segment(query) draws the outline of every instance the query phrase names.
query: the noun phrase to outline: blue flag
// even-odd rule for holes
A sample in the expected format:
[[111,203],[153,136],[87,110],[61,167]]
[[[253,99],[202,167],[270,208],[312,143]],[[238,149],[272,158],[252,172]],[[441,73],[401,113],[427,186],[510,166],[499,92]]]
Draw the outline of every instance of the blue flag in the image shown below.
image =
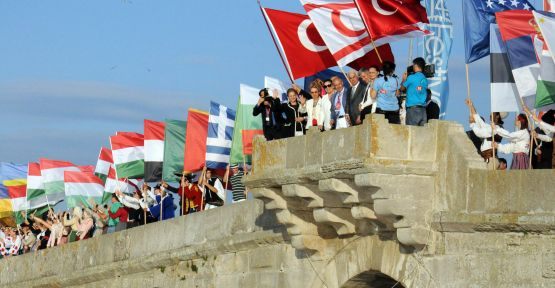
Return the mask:
[[432,100],[437,103],[440,108],[440,118],[444,120],[449,95],[448,62],[451,51],[453,36],[453,27],[448,10],[446,6],[446,0],[426,0],[425,5],[430,23],[426,26],[433,34],[425,36],[425,58],[427,63],[435,64],[436,72],[435,76],[431,78],[429,87],[432,92]]
[[319,79],[323,81],[327,79],[329,79],[334,76],[338,76],[339,77],[343,80],[345,85],[348,85],[347,79],[345,77],[341,72],[339,72],[329,69],[325,70],[311,76],[305,77],[304,82],[304,90],[306,91],[310,91],[310,85],[314,80]]
[[490,33],[490,24],[496,23],[495,14],[497,12],[508,10],[534,10],[533,6],[526,0],[463,0],[463,16],[464,26],[466,63],[471,63],[484,57],[489,55]]

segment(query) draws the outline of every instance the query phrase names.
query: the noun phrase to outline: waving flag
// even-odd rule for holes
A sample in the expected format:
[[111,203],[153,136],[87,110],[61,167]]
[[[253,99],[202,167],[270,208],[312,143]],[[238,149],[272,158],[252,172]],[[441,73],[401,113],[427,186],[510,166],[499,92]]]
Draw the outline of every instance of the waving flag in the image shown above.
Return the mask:
[[194,109],[189,109],[188,114],[185,148],[184,165],[184,170],[191,172],[201,170],[205,164],[206,156],[206,146],[208,134],[208,126],[209,116],[207,112]]
[[95,169],[95,173],[94,174],[105,182],[107,178],[111,165],[113,165],[113,161],[112,152],[109,148],[101,147],[97,162]]
[[144,146],[145,168],[145,182],[156,182],[161,180],[162,176],[162,171],[164,156],[164,139],[165,123],[144,119]]
[[372,38],[380,43],[391,42],[405,38],[420,36],[429,34],[429,31],[418,28],[425,23],[429,23],[426,10],[420,3],[420,1],[412,0],[398,1],[400,0],[353,0],[357,7],[364,22],[368,28]]
[[546,11],[555,12],[555,0],[544,0],[544,10]]
[[539,69],[538,56],[534,44],[536,37],[536,29],[530,24],[533,19],[533,15],[531,11],[515,10],[510,11],[498,12],[496,16],[501,36],[506,45],[508,57],[512,70],[517,89],[521,98],[528,107],[534,106],[537,87],[537,81],[539,74]]
[[27,185],[26,198],[29,203],[30,209],[40,208],[40,207],[48,205],[55,205],[57,201],[49,201],[45,191],[40,165],[39,163],[30,162],[28,164]]
[[267,76],[265,76],[264,81],[264,87],[269,89],[270,93],[271,94],[274,89],[278,90],[279,95],[281,95],[281,102],[285,104],[288,100],[287,95],[287,87],[281,80]]
[[230,163],[236,164],[245,162],[250,163],[250,155],[252,155],[252,146],[253,138],[257,135],[263,135],[262,124],[262,119],[252,115],[253,109],[259,98],[259,90],[248,85],[240,84],[240,94],[235,123],[231,153]]
[[132,132],[118,132],[118,134],[110,137],[111,148],[115,167],[117,176],[120,178],[127,178],[131,179],[136,178],[143,178],[144,174],[144,135]]
[[[0,218],[3,218],[15,216],[18,218],[16,214],[20,211],[29,209],[26,197],[27,169],[27,165],[0,162]],[[17,223],[21,223],[22,219],[18,219]]]
[[163,160],[163,180],[167,182],[172,182],[176,181],[176,177],[173,173],[180,173],[183,171],[185,150],[185,141],[187,126],[187,122],[178,120],[166,120],[165,123],[164,162]]
[[[366,55],[371,56],[371,58],[376,59],[376,51],[374,51],[374,46],[361,18],[358,10],[353,0],[335,0],[331,1],[311,0],[300,0],[308,15],[313,22],[321,37],[339,66],[346,66],[360,58]],[[389,41],[385,38],[375,41],[376,46],[383,45]],[[392,55],[382,54],[380,49],[380,53],[383,61],[391,60]],[[361,67],[368,67],[374,64],[372,61],[364,61]],[[315,73],[319,71],[314,71],[306,76]],[[390,49],[388,43],[385,49]]]
[[45,194],[49,202],[57,203],[63,200],[65,196],[64,175],[64,171],[81,171],[78,167],[72,163],[64,161],[55,160],[51,160],[42,158],[40,161],[40,166],[42,178],[44,184]]
[[83,205],[90,206],[87,199],[91,198],[94,199],[97,203],[101,203],[104,191],[104,185],[103,180],[93,174],[85,172],[65,171],[64,174],[65,196],[66,204],[68,208],[77,207]]
[[527,10],[531,10],[535,8],[526,0],[511,1],[509,0],[498,1],[490,0],[462,0],[463,10],[463,17],[464,27],[466,63],[471,63],[484,57],[489,55],[490,37],[490,24],[496,23],[495,14],[497,12],[516,9]]
[[491,24],[490,38],[490,68],[491,90],[491,111],[496,112],[514,112],[519,111],[519,97],[507,54],[507,50],[505,44],[502,40],[500,34],[497,24]]
[[136,190],[134,186],[130,184],[128,179],[117,179],[116,174],[116,170],[112,164],[109,171],[108,176],[104,185],[104,194],[103,192],[101,203],[107,203],[110,199],[111,195],[118,190],[123,193],[129,194]]
[[217,103],[211,101],[208,129],[208,133],[206,153],[206,167],[212,169],[225,169],[229,163],[232,143],[233,132],[236,113],[235,111]]
[[[436,69],[436,73],[434,77],[430,79],[430,83],[429,87],[432,92],[432,100],[437,103],[440,108],[440,118],[444,119],[447,108],[449,93],[448,65],[453,39],[453,25],[451,21],[449,12],[446,6],[446,0],[426,0],[425,3],[430,22],[427,27],[433,34],[424,36],[425,50],[425,58],[427,63],[435,64]],[[424,16],[421,11],[417,14]],[[415,2],[414,6],[421,6]],[[419,7],[415,7],[418,12]]]
[[538,80],[535,107],[537,108],[547,106],[555,103],[555,59],[554,55],[555,43],[555,13],[545,12],[538,12],[534,11],[533,14],[537,25],[541,32],[541,38],[546,45],[542,49],[542,54],[540,58],[541,65],[540,72],[540,76]]
[[291,78],[296,79],[306,76],[336,65],[335,59],[333,58],[311,20],[305,15],[266,8],[262,8],[262,11],[269,28],[280,50],[283,51],[284,61]]

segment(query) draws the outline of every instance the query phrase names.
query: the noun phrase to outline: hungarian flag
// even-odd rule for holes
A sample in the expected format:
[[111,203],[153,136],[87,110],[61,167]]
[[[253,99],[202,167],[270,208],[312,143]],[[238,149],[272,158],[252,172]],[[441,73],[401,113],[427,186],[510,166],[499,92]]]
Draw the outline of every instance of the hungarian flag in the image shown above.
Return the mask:
[[[371,37],[366,29],[359,12],[353,0],[337,0],[324,2],[317,0],[300,0],[308,15],[313,22],[321,37],[339,66],[346,66],[350,63],[370,53],[370,56],[376,57]],[[391,60],[392,55],[381,55],[383,61]],[[373,43],[377,46],[384,45],[387,41],[382,41],[381,43],[379,39]],[[365,64],[364,67],[368,67],[372,64]],[[386,49],[390,49],[388,45]]]
[[111,165],[113,165],[113,161],[112,152],[109,148],[101,147],[101,149],[98,158],[94,174],[105,182],[109,172]]
[[353,0],[361,13],[362,19],[368,28],[371,36],[375,42],[381,43],[390,42],[403,39],[403,38],[421,36],[429,33],[429,31],[421,30],[418,25],[429,23],[426,10],[417,0],[407,0],[403,1],[395,0],[364,1],[360,0]]
[[252,146],[253,138],[257,135],[263,135],[262,124],[262,120],[259,115],[258,117],[253,116],[253,109],[259,98],[259,89],[254,88],[247,85],[241,84],[239,102],[236,111],[236,115],[235,124],[231,149],[230,163],[235,164],[243,163],[243,161],[251,164]]
[[113,165],[112,165],[109,170],[107,179],[104,185],[103,193],[101,203],[105,203],[109,202],[112,194],[117,190],[123,193],[129,194],[136,190],[135,186],[130,184],[128,179],[117,179],[116,175],[116,171]]
[[22,223],[20,212],[28,209],[28,203],[26,199],[27,165],[0,162],[0,218],[3,218],[15,216],[17,223]]
[[188,115],[185,146],[184,165],[184,171],[188,171],[190,172],[202,170],[205,164],[206,154],[206,147],[208,132],[209,113],[194,109],[189,109]]
[[509,10],[502,12],[497,12],[496,17],[502,38],[506,45],[508,57],[512,70],[517,89],[521,98],[528,107],[534,106],[537,87],[537,81],[539,74],[540,67],[538,61],[538,56],[536,52],[535,43],[537,40],[535,28],[530,24],[534,18],[531,11],[521,10]]
[[173,120],[166,120],[165,123],[164,152],[164,158],[162,172],[163,172],[162,179],[167,182],[175,182],[176,180],[174,173],[183,173],[185,149],[185,144],[187,125],[187,121]]
[[40,164],[42,179],[44,184],[45,194],[46,201],[50,203],[57,203],[63,200],[65,196],[64,175],[64,171],[73,171],[77,172],[81,171],[77,166],[69,162],[56,160],[52,160],[41,158],[40,160]]
[[65,171],[64,174],[65,196],[66,204],[69,209],[83,205],[90,206],[87,199],[91,198],[94,199],[97,203],[101,203],[104,191],[104,185],[103,180],[93,174],[87,172]]
[[29,202],[30,209],[39,208],[48,205],[54,205],[57,203],[54,201],[47,201],[43,180],[41,173],[40,163],[28,162],[27,186],[26,197]]
[[144,178],[144,135],[132,132],[126,132],[124,133],[118,132],[118,134],[110,137],[110,140],[113,158],[117,176],[120,178],[126,178],[130,179],[137,178]]
[[144,146],[145,168],[145,175],[144,180],[147,182],[156,182],[162,180],[162,171],[164,156],[164,139],[165,123],[144,119]]
[[537,89],[535,107],[537,108],[547,106],[555,103],[555,59],[554,55],[555,43],[555,13],[545,12],[538,12],[534,11],[533,13],[535,21],[541,32],[541,38],[546,45],[543,46],[542,53],[540,59],[540,75],[537,84]]

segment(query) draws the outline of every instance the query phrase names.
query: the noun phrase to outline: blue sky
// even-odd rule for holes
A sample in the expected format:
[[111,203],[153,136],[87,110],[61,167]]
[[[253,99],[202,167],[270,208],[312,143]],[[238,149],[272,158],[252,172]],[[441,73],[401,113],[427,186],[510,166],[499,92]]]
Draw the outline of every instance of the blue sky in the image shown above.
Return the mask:
[[[255,0],[223,1],[167,1],[123,0],[76,1],[60,0],[56,1],[0,1],[0,110],[0,161],[25,163],[42,157],[72,161],[78,164],[95,164],[100,146],[109,145],[108,137],[117,131],[142,131],[143,119],[162,120],[166,118],[185,119],[188,107],[208,110],[210,100],[232,107],[236,106],[240,82],[261,88],[265,74],[286,80],[286,75]],[[451,91],[447,119],[467,124],[468,114],[463,102],[466,96],[461,1],[450,1],[448,5],[454,25],[454,41],[450,64]],[[471,65],[472,96],[481,114],[486,115],[489,110],[489,59],[483,59]],[[264,6],[296,12],[303,12],[299,1],[265,0]],[[407,63],[408,40],[393,44],[400,73]]]

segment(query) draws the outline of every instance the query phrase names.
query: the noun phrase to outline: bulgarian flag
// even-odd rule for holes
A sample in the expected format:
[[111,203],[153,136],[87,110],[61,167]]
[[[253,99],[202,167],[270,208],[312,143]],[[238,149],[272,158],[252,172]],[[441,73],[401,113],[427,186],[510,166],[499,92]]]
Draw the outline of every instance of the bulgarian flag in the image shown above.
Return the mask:
[[162,178],[162,172],[164,156],[164,139],[165,123],[144,119],[144,139],[145,175],[144,180],[147,182],[159,182]]
[[100,178],[88,172],[65,171],[64,174],[65,196],[66,202],[68,208],[73,208],[82,205],[90,206],[87,199],[92,198],[98,203],[101,203],[104,191],[104,183]]
[[96,166],[94,173],[94,174],[105,182],[108,176],[109,171],[111,166],[113,163],[112,151],[110,149],[103,147],[101,147]]
[[188,171],[190,172],[202,170],[205,164],[206,154],[206,147],[208,132],[209,113],[207,112],[189,108],[188,115],[185,145],[184,166],[184,171]]
[[0,162],[0,218],[3,218],[15,216],[17,223],[23,223],[20,212],[28,209],[28,203],[26,199],[27,169],[27,165]]
[[250,163],[251,161],[253,138],[257,135],[263,135],[261,116],[256,117],[252,115],[253,109],[257,103],[259,98],[259,89],[254,88],[247,85],[241,84],[239,102],[236,111],[237,111],[231,151],[230,163],[236,164],[245,162]]
[[64,175],[64,171],[73,171],[77,172],[81,171],[77,166],[69,162],[56,160],[52,160],[41,158],[40,161],[40,165],[42,180],[44,184],[45,196],[47,200],[51,203],[57,203],[63,200],[65,196]]
[[116,171],[112,165],[109,170],[108,176],[104,185],[103,193],[101,203],[107,203],[110,199],[111,195],[117,190],[127,194],[131,193],[135,191],[135,187],[129,183],[124,179],[116,179]]
[[54,201],[50,201],[45,193],[43,178],[41,172],[40,164],[35,162],[29,162],[28,165],[27,183],[26,192],[26,197],[29,204],[29,209],[34,209],[49,205],[54,205],[57,203]]
[[166,120],[165,123],[164,152],[164,158],[162,171],[163,173],[162,177],[164,181],[171,182],[175,182],[176,180],[174,173],[182,173],[184,165],[185,142],[187,126],[187,122],[178,120]]
[[113,158],[117,176],[120,178],[143,178],[144,174],[144,135],[132,132],[118,132],[118,134],[110,137],[110,140]]
[[537,84],[535,107],[538,108],[547,106],[555,103],[555,43],[555,13],[539,11],[533,11],[534,19],[540,30],[545,45],[540,58],[540,73]]

